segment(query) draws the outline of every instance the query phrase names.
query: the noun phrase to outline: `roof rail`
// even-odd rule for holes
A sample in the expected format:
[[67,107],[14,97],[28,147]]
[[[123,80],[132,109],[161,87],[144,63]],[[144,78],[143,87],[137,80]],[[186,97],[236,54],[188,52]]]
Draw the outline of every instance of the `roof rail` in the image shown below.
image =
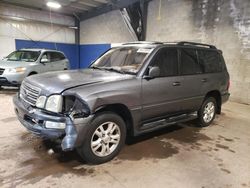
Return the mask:
[[162,42],[152,41],[133,41],[135,42],[130,42],[124,43],[121,45],[125,45],[136,44],[164,44]]
[[213,45],[206,44],[193,42],[184,41],[180,41],[182,42],[178,42],[177,45],[184,45],[182,46],[186,45],[197,46],[203,47],[207,47],[213,49],[218,49]]

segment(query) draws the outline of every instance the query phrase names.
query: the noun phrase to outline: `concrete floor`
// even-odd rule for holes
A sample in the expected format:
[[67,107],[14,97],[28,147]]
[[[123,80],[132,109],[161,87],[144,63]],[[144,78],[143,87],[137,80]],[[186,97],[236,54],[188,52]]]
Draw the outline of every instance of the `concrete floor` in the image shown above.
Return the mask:
[[17,120],[14,114],[12,102],[12,97],[16,90],[0,91],[0,141],[1,145],[0,152],[0,187],[91,187],[114,188],[125,187],[165,187],[184,188],[209,187],[214,188],[221,187],[250,187],[250,106],[230,102],[223,106],[223,113],[215,119],[214,123],[209,127],[200,129],[195,127],[193,123],[187,123],[171,127],[146,136],[139,137],[129,141],[128,145],[124,148],[117,158],[110,162],[102,165],[94,166],[83,164],[75,152],[59,153],[52,152],[49,143],[45,143],[40,139],[27,132],[20,124]]

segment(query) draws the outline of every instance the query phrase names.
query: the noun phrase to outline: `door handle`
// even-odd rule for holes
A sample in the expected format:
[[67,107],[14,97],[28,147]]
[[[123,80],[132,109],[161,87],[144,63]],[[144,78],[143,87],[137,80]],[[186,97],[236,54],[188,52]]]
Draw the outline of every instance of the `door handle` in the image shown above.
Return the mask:
[[207,82],[207,78],[204,78],[200,81],[204,82]]
[[175,86],[180,86],[182,84],[179,82],[173,82],[172,85]]

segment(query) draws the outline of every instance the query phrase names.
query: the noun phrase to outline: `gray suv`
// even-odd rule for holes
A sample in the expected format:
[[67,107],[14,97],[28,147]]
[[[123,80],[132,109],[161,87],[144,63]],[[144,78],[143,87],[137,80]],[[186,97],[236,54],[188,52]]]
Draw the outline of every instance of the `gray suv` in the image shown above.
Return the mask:
[[22,50],[15,51],[10,54],[2,60],[0,60],[0,86],[19,86],[25,77],[36,74],[51,71],[65,70],[68,69],[69,64],[68,60],[62,52],[54,50],[40,49],[20,49]]
[[117,155],[124,144],[127,135],[135,136],[178,123],[196,119],[199,126],[208,126],[221,111],[221,105],[229,99],[229,75],[221,51],[214,46],[205,44],[186,42],[173,43],[143,42],[137,43],[128,43],[118,47],[112,48],[95,60],[87,69],[66,71],[36,75],[32,77],[27,77],[21,86],[19,94],[14,97],[15,111],[20,122],[31,132],[45,138],[59,140],[63,151],[76,149],[82,157],[88,162],[96,164],[108,161]]

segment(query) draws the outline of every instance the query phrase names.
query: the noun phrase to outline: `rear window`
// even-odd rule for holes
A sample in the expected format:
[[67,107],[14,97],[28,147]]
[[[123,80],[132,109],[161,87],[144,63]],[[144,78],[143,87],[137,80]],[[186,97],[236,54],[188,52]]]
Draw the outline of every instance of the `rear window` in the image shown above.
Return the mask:
[[202,70],[200,64],[199,64],[197,56],[196,51],[195,49],[181,49],[181,73],[182,75],[186,75],[197,74],[202,73]]
[[199,61],[202,67],[203,71],[203,72],[208,73],[221,72],[222,70],[222,59],[220,57],[219,53],[215,51],[204,50],[200,50],[198,51]]

